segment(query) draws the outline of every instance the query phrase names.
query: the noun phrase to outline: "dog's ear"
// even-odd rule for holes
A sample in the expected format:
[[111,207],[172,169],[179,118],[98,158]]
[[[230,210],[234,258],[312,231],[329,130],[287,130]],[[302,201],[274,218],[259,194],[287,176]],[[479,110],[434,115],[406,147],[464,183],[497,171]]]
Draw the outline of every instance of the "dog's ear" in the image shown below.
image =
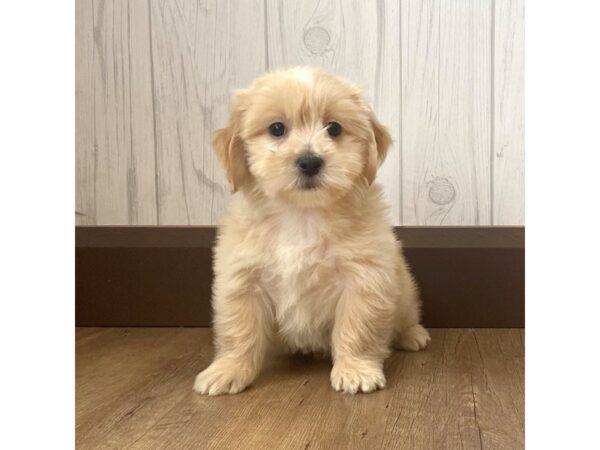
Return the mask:
[[244,91],[239,91],[235,96],[227,127],[215,131],[213,135],[213,146],[229,180],[233,187],[233,192],[235,192],[243,185],[251,179],[251,175],[247,163],[244,145],[240,136],[241,124],[244,108]]
[[387,154],[389,148],[392,143],[392,139],[385,126],[380,123],[373,112],[374,111],[369,111],[369,119],[374,138],[370,143],[365,170],[365,176],[369,184],[372,184],[375,179],[378,167],[382,164]]

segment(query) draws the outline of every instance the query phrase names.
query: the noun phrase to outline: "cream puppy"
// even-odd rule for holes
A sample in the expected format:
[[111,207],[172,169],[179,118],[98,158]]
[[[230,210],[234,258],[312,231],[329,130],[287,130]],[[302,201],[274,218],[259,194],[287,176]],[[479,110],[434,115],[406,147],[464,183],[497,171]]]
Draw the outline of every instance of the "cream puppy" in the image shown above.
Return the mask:
[[215,132],[214,146],[235,193],[219,231],[215,254],[213,300],[216,357],[211,365],[196,377],[194,391],[210,395],[241,392],[259,374],[269,348],[278,342],[291,352],[331,353],[333,363],[331,383],[335,390],[349,393],[370,392],[385,386],[383,365],[392,345],[402,349],[416,351],[425,347],[430,338],[426,330],[419,324],[420,312],[417,288],[386,216],[381,187],[374,182],[378,166],[382,163],[392,139],[367,105],[359,88],[316,68],[301,67],[267,74],[258,79],[247,89],[237,92],[227,127]]

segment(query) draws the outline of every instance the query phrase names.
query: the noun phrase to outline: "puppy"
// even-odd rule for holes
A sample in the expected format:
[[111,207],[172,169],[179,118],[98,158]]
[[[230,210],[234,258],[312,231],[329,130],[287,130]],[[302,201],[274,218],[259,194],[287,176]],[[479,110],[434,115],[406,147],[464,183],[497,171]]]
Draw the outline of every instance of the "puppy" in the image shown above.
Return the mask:
[[277,342],[291,352],[330,353],[333,361],[330,379],[334,389],[348,393],[371,392],[386,385],[382,366],[392,347],[415,351],[425,348],[430,336],[420,324],[420,310],[417,288],[386,216],[381,187],[374,182],[378,166],[383,162],[392,139],[366,103],[358,87],[316,68],[301,67],[267,74],[258,79],[247,89],[237,92],[227,127],[216,131],[213,144],[235,193],[219,231],[215,251],[213,301],[216,356],[211,365],[196,377],[194,389],[198,393],[212,395],[237,393],[245,389],[259,374],[269,348]]

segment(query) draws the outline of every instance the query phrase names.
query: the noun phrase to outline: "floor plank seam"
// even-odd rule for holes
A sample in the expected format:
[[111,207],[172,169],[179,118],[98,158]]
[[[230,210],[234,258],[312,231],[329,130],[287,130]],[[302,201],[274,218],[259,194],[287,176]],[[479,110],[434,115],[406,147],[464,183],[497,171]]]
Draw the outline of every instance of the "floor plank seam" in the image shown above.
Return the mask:
[[[478,430],[479,438],[480,449],[483,450],[483,443],[481,426],[480,426],[477,413],[477,403],[474,388],[473,376],[474,366],[471,355],[471,371],[470,375],[471,383],[471,389],[473,405],[473,412],[475,420],[476,425]],[[482,366],[484,365],[484,361],[479,344],[476,330],[472,330],[472,332],[475,342],[480,358]],[[484,369],[484,375],[485,373],[485,367]]]
[[473,412],[476,425],[478,430],[479,438],[480,449],[483,450],[482,430],[478,420],[477,409],[476,397],[475,396],[473,379],[473,375],[471,372],[470,376],[471,382],[471,390],[473,406]]

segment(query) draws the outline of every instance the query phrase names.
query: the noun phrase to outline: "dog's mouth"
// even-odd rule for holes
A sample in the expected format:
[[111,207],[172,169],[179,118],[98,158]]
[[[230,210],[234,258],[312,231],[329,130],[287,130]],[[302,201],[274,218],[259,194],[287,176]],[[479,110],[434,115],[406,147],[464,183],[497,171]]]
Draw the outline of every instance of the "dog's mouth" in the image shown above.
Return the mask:
[[318,189],[321,185],[321,181],[318,178],[312,177],[309,178],[303,177],[297,181],[297,188],[300,190],[305,191]]

